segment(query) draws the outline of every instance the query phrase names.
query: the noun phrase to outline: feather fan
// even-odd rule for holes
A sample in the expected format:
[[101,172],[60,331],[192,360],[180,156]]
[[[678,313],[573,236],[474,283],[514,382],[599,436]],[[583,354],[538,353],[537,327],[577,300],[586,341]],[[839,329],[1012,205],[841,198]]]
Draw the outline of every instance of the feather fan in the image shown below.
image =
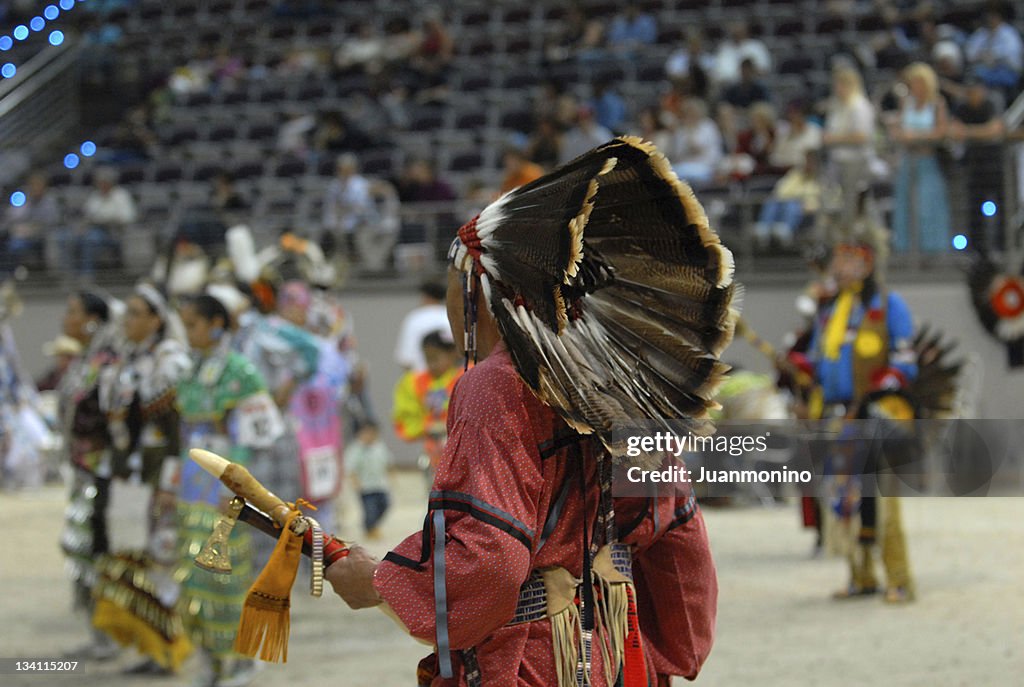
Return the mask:
[[462,236],[486,274],[487,301],[520,374],[541,400],[555,409],[577,431],[596,434],[617,459],[624,456],[612,433],[644,421],[690,420],[700,431],[727,367],[717,358],[732,339],[736,316],[732,255],[709,226],[706,214],[688,186],[678,179],[661,153],[640,138],[622,137],[597,148],[536,181],[512,190],[486,208]]

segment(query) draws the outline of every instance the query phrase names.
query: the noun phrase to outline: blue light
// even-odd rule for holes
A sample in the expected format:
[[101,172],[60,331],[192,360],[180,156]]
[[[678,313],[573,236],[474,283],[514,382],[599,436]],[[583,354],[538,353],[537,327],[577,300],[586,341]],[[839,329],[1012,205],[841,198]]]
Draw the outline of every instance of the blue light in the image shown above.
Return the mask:
[[68,169],[73,169],[77,167],[80,163],[80,159],[78,155],[74,153],[68,153],[64,158],[64,166]]
[[24,25],[17,25],[13,31],[13,35],[14,39],[19,41],[24,40],[28,37],[29,33],[29,29]]
[[982,203],[981,208],[982,214],[988,217],[992,217],[996,215],[998,210],[996,203],[992,201],[986,201]]
[[26,200],[26,194],[21,191],[16,191],[10,195],[10,204],[14,207],[21,207],[25,204]]
[[90,157],[96,153],[97,147],[95,143],[91,141],[87,140],[80,145],[80,150],[83,156]]
[[57,6],[53,5],[48,5],[43,11],[43,15],[46,19],[51,21],[57,18],[60,14],[60,10]]
[[10,50],[13,45],[13,39],[9,36],[5,35],[0,37],[0,51],[6,51]]
[[966,236],[962,234],[958,234],[952,238],[952,243],[953,247],[957,250],[964,250],[968,244],[968,240]]
[[29,26],[32,31],[37,32],[41,31],[45,27],[46,21],[42,17],[36,16],[31,19]]
[[67,11],[74,7],[74,0],[60,0],[59,5],[60,9]]
[[64,35],[62,31],[58,30],[53,30],[50,34],[48,39],[50,44],[54,46],[58,46],[62,44],[64,40]]
[[15,75],[17,70],[16,66],[12,63],[8,62],[3,65],[0,69],[0,74],[5,78],[11,78]]

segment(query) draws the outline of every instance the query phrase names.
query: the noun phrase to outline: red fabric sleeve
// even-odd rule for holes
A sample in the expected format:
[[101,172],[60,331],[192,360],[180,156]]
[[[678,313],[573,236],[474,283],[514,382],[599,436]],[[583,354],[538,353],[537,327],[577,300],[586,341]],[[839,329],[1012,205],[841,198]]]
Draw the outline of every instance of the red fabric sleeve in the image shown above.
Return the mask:
[[[449,438],[437,470],[431,496],[431,507],[443,509],[446,517],[446,581],[450,643],[453,650],[474,647],[513,617],[521,584],[527,579],[532,567],[531,549],[543,481],[539,454],[530,419],[535,401],[513,370],[487,364],[489,359],[464,375],[453,392],[449,417]],[[418,570],[385,559],[375,574],[375,587],[415,637],[435,642],[435,604],[432,559],[428,559]],[[402,558],[420,561],[424,538],[422,533],[414,533],[393,550]],[[465,506],[470,512],[455,510],[445,503]]]
[[646,641],[645,650],[658,675],[678,675],[693,680],[710,652],[714,636],[718,587],[713,561],[703,518],[698,510],[689,521],[669,530],[635,559],[633,568],[641,630]]

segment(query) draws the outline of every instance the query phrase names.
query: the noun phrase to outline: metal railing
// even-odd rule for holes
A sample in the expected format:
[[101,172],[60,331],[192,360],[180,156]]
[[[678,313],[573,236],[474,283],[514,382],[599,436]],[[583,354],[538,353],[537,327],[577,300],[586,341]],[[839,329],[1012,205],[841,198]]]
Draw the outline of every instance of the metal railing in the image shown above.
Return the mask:
[[[68,138],[69,133],[78,125],[80,114],[80,71],[79,66],[80,44],[68,39],[61,46],[45,49],[26,62],[13,78],[4,80],[0,85],[0,152],[6,155],[15,154],[31,165],[53,145]],[[8,181],[17,174],[12,170],[3,170],[1,182]]]

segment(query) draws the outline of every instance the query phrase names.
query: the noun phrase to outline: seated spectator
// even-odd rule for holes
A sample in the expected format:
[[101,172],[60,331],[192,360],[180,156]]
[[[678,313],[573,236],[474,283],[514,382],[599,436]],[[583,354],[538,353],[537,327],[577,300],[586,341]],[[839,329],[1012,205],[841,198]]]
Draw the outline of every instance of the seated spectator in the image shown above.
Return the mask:
[[310,138],[317,125],[316,117],[312,114],[294,107],[286,113],[286,121],[279,127],[277,135],[276,148],[279,153],[304,158],[310,149]]
[[423,158],[412,158],[405,165],[400,176],[394,185],[401,203],[431,203],[450,202],[456,200],[456,193],[449,184],[437,176],[436,169],[432,162]]
[[313,134],[313,148],[320,153],[336,156],[341,153],[348,152],[358,153],[374,147],[375,143],[368,135],[354,127],[343,113],[336,111],[329,111],[321,114],[319,124]]
[[212,205],[217,212],[227,213],[248,210],[249,204],[245,197],[237,190],[233,176],[227,172],[222,171],[214,177],[214,186],[211,201]]
[[818,124],[809,120],[809,105],[803,101],[795,99],[787,105],[784,116],[784,121],[778,125],[775,144],[769,160],[770,166],[780,173],[804,163],[807,151],[820,149],[822,145],[822,130]]
[[770,163],[770,157],[773,153],[776,136],[776,116],[774,108],[769,103],[761,102],[752,107],[749,114],[750,126],[738,135],[734,153],[724,160],[721,172],[738,180],[750,176],[771,174],[775,172]]
[[336,164],[336,175],[327,188],[323,206],[322,227],[324,232],[340,242],[350,257],[354,257],[356,249],[356,235],[363,232],[376,221],[376,208],[368,180],[359,173],[358,160],[353,153],[345,153],[338,157]]
[[666,154],[674,169],[679,177],[695,185],[706,184],[712,180],[723,155],[722,140],[718,127],[707,115],[707,108],[703,101],[691,98],[684,103],[682,109],[682,116],[672,133]]
[[413,53],[410,65],[417,78],[414,89],[432,91],[445,88],[447,81],[447,73],[454,54],[454,43],[447,29],[444,25],[439,11],[432,11],[425,17],[419,43]]
[[548,172],[558,165],[561,153],[562,141],[562,132],[552,118],[544,118],[539,120],[536,128],[527,146],[527,155],[531,161],[539,165]]
[[48,182],[45,176],[39,173],[33,173],[27,180],[24,202],[20,206],[10,205],[4,213],[2,229],[0,227],[0,244],[3,248],[0,258],[0,278],[7,276],[17,268],[31,262],[42,262],[46,232],[57,229],[61,219],[60,208],[56,199],[48,190]]
[[[995,103],[991,92],[979,78],[973,76],[966,87],[964,100],[955,103],[953,110],[954,121],[950,125],[948,133],[951,139],[965,143],[964,153],[961,163],[967,191],[967,224],[970,234],[969,245],[982,252],[989,248],[1002,249],[1001,222],[990,222],[982,211],[983,203],[992,202],[999,208],[1003,206],[1003,140],[1005,129],[1001,114]],[[991,223],[994,236],[990,236],[987,227]]]
[[744,58],[740,66],[740,80],[723,89],[723,100],[734,107],[745,110],[755,103],[771,101],[770,95],[767,86],[760,80],[756,65],[752,59]]
[[562,63],[573,59],[586,60],[599,59],[605,55],[605,35],[603,23],[597,19],[588,19],[581,8],[574,3],[569,8],[566,16],[563,21],[557,23],[553,32],[546,37],[544,51],[545,59],[552,63]]
[[143,161],[155,157],[159,147],[159,139],[150,124],[150,108],[144,104],[132,108],[116,126],[97,152],[96,158],[98,162],[109,164]]
[[598,82],[594,87],[594,95],[591,101],[591,106],[594,111],[595,119],[598,124],[612,132],[620,132],[627,115],[627,109],[624,99],[606,82]]
[[593,109],[589,106],[583,106],[578,109],[576,125],[568,131],[563,138],[563,143],[561,153],[560,164],[563,164],[600,145],[607,142],[613,138],[611,131],[596,122]]
[[977,76],[989,87],[1000,90],[1012,98],[1016,91],[1024,66],[1024,42],[1019,32],[1007,20],[1013,15],[1008,3],[991,1],[987,6],[984,17],[984,24],[971,35],[966,45],[966,54],[972,73]]
[[246,77],[246,63],[240,56],[232,55],[228,47],[220,47],[210,65],[211,82],[216,90],[230,90]]
[[900,14],[897,8],[891,5],[886,5],[881,8],[881,16],[883,28],[877,32],[867,41],[861,43],[855,51],[862,64],[869,67],[875,67],[883,69],[901,69],[909,63],[910,58],[916,47],[915,42],[909,37],[906,29],[900,19]]
[[642,110],[637,118],[638,132],[643,139],[651,142],[663,153],[668,150],[670,142],[670,133],[664,122],[672,117],[657,106],[650,106]]
[[119,251],[123,231],[138,218],[136,207],[130,194],[123,188],[117,185],[118,177],[117,172],[111,168],[101,167],[94,172],[94,190],[87,196],[82,213],[82,223],[72,228],[63,230],[58,237],[62,247],[62,261],[66,276],[74,273],[89,282],[94,278],[97,260],[104,250],[114,249]]
[[806,216],[816,213],[820,209],[822,201],[822,185],[819,177],[820,163],[819,150],[808,150],[805,154],[804,162],[787,172],[775,185],[771,198],[762,205],[759,218],[754,227],[755,239],[760,249],[774,243],[779,247],[788,248],[793,246],[795,233]]
[[550,118],[559,131],[564,131],[572,127],[575,123],[579,105],[571,91],[566,85],[555,79],[548,79],[541,83],[540,89],[534,99],[532,108],[535,121],[539,122]]
[[373,208],[369,221],[356,235],[356,253],[364,269],[376,272],[384,271],[392,260],[394,247],[398,240],[401,227],[400,202],[397,192],[391,184],[384,180],[372,180],[369,187],[369,193]]
[[334,64],[341,74],[364,72],[368,74],[379,74],[383,69],[385,64],[389,58],[386,41],[379,33],[376,26],[373,22],[359,22],[356,35],[346,37],[334,55]]
[[698,97],[706,98],[707,94],[708,74],[714,71],[715,57],[705,50],[703,39],[700,33],[692,30],[688,35],[686,41],[686,46],[677,50],[670,55],[665,64],[666,75],[672,82],[685,81],[689,84],[687,90]]
[[718,85],[723,86],[736,82],[740,77],[741,62],[745,59],[751,59],[761,75],[771,72],[772,64],[770,53],[763,42],[750,36],[747,24],[743,22],[737,22],[729,25],[727,38],[720,44],[714,59],[713,79]]
[[504,168],[505,173],[500,190],[503,193],[528,183],[544,175],[544,169],[530,160],[521,148],[511,146],[506,148],[503,156]]
[[642,13],[636,3],[632,2],[613,18],[607,34],[607,44],[614,54],[624,57],[631,56],[644,46],[651,45],[657,42],[657,25],[653,15]]

